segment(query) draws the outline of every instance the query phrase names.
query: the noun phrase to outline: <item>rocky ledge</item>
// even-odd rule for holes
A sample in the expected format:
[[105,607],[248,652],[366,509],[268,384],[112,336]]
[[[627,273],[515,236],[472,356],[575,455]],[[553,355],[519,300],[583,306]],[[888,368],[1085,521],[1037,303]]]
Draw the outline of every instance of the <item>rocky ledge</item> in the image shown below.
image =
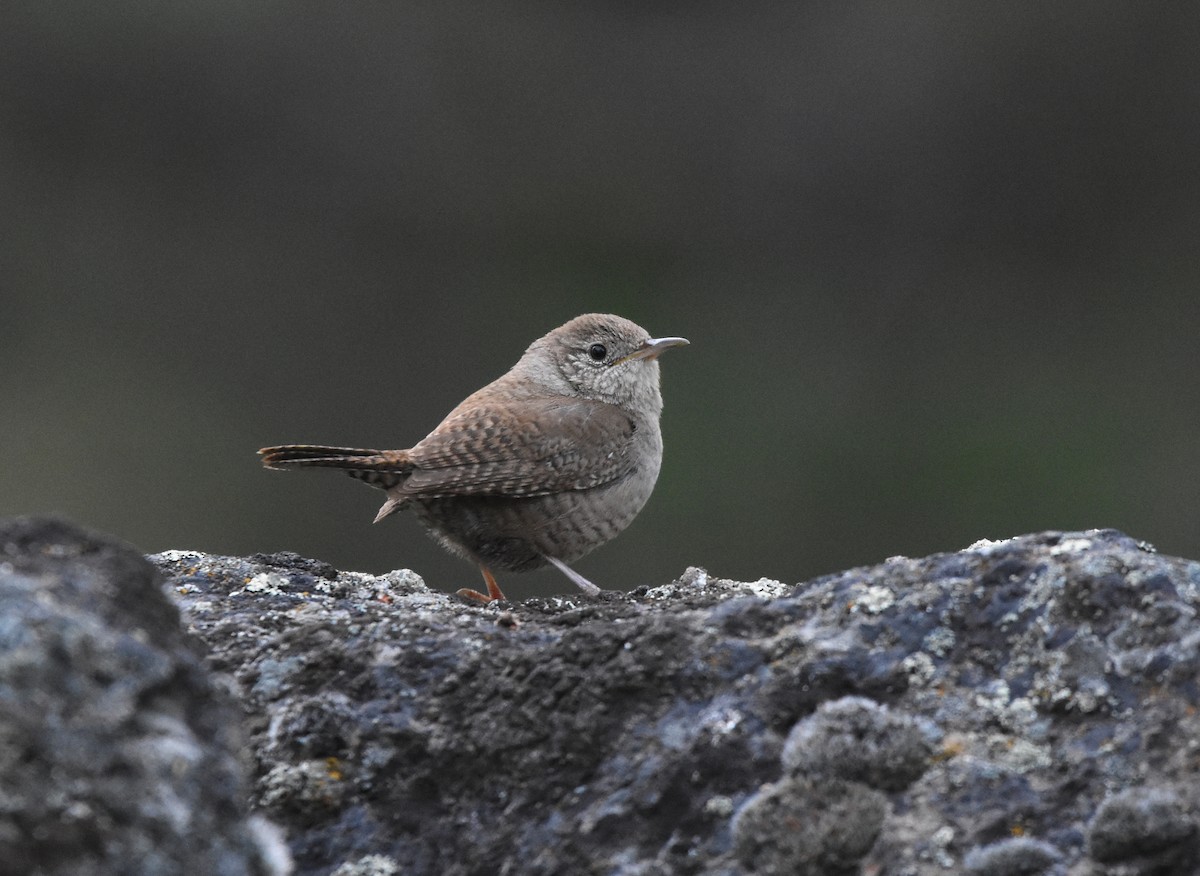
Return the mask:
[[286,553],[233,559],[177,550],[145,558],[107,538],[53,520],[0,521],[0,758],[0,861],[37,874],[531,874],[983,874],[989,876],[1200,873],[1200,623],[1200,563],[1170,557],[1113,530],[1035,534],[921,559],[898,558],[797,585],[721,581],[694,567],[670,584],[631,591],[477,606],[432,590],[407,570],[373,578]]

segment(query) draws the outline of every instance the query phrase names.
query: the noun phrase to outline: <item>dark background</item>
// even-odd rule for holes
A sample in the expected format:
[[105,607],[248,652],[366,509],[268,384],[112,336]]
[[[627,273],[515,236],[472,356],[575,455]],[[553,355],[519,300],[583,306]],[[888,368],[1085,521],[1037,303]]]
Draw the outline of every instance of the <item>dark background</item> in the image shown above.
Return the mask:
[[[1118,527],[1169,552],[1200,558],[1197,341],[1200,266],[1200,12],[1191,4],[996,3],[138,3],[4,3],[0,28],[0,513],[60,512],[153,550],[181,547],[236,554],[287,548],[366,572],[411,565],[441,589],[477,584],[471,567],[441,553],[410,517],[369,525],[382,495],[338,475],[261,472],[253,450],[271,442],[316,442],[398,447],[414,444],[463,396],[505,370],[534,338],[581,311],[610,310],[693,344],[663,358],[666,456],[656,495],[630,531],[576,566],[607,588],[664,582],[694,563],[726,577],[795,580],[901,553],[913,556],[1045,528]],[[572,589],[555,572],[503,580],[511,596]]]

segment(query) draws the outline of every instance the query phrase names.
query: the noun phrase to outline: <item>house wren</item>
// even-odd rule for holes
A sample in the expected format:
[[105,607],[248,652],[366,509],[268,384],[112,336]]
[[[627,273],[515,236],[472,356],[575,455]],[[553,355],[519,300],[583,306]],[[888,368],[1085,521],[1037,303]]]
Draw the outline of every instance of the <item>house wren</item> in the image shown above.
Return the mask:
[[600,589],[566,565],[615,537],[627,527],[648,500],[659,473],[663,447],[659,422],[662,405],[657,357],[667,349],[689,343],[678,336],[655,339],[637,325],[616,315],[588,314],[573,319],[534,342],[509,372],[466,398],[429,435],[408,450],[379,450],[309,445],[284,445],[258,450],[266,468],[332,467],[386,491],[388,498],[374,520],[409,507],[445,548],[477,563],[487,584],[488,595],[461,589],[458,594],[484,602],[504,598],[490,570],[527,571],[551,563],[590,595]]

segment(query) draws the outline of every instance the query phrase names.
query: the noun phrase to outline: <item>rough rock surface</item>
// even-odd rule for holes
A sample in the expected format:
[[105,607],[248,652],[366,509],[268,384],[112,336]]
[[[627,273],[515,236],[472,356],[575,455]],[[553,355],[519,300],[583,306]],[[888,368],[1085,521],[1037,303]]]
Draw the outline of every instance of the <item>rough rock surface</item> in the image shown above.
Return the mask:
[[287,554],[236,559],[173,551],[152,557],[216,672],[233,680],[243,705],[254,782],[245,788],[233,751],[241,733],[237,716],[187,642],[147,563],[127,548],[60,523],[0,522],[0,873],[272,873],[287,867],[266,828],[247,820],[242,796],[284,829],[299,873],[380,876],[391,874],[810,874],[1026,876],[1168,876],[1200,873],[1200,804],[1200,563],[1165,557],[1114,531],[1038,534],[917,560],[902,558],[792,586],[714,580],[697,568],[664,587],[479,607],[430,590],[410,571],[372,578]]
[[248,815],[244,770],[238,760],[241,748],[240,714],[232,697],[214,685],[200,649],[183,634],[177,609],[163,592],[157,571],[129,547],[54,520],[0,520],[0,873],[27,876],[174,876],[185,873],[230,876],[282,873],[288,868],[286,850],[267,824]]
[[300,874],[355,874],[922,874],[969,873],[983,876],[1196,874],[1200,792],[1200,563],[1165,557],[1113,530],[1032,535],[918,560],[902,558],[792,586],[714,580],[697,568],[663,587],[478,607],[427,589],[413,572],[371,578],[286,554],[238,559],[172,552],[152,558],[168,577],[190,628],[207,644],[213,668],[235,678],[247,711],[256,767],[255,804],[286,829]]

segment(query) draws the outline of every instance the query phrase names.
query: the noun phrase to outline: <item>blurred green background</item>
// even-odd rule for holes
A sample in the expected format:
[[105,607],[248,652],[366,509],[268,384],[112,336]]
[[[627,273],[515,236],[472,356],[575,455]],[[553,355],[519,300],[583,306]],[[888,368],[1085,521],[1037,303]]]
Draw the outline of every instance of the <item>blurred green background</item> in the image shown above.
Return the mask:
[[[156,3],[6,2],[0,29],[0,514],[59,512],[154,551],[180,547],[235,554],[286,548],[365,572],[411,566],[441,589],[478,584],[474,570],[440,551],[408,515],[370,526],[382,495],[333,473],[279,474],[259,470],[254,451],[265,443],[314,442],[402,448],[422,438],[459,399],[508,368],[533,339],[581,311],[612,310],[693,345],[663,357],[665,464],[655,497],[624,536],[575,565],[607,588],[664,582],[696,563],[723,577],[798,580],[896,554],[919,555],[1045,528],[1118,527],[1171,553],[1200,558],[1197,341],[1200,295],[1200,6],[1115,3],[396,3]],[[501,579],[512,597],[572,589],[554,572]]]

